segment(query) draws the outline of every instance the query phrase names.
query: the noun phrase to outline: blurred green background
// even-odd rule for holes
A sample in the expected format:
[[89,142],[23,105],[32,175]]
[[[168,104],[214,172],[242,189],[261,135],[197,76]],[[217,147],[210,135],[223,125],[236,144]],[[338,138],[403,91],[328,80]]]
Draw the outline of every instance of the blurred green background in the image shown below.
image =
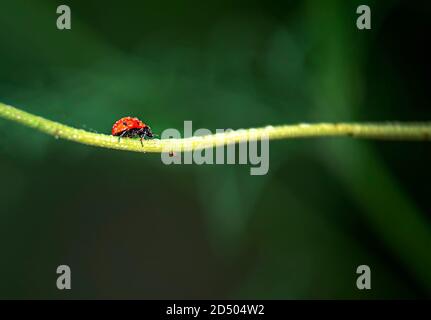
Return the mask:
[[[164,165],[158,154],[140,154],[96,148],[60,140],[0,118],[0,298],[255,298],[259,299],[350,298],[431,298],[431,264],[430,143],[417,142],[379,142],[344,138],[277,141],[270,144],[270,169],[266,176],[250,176],[248,165]],[[24,110],[83,129],[109,133],[114,120],[132,114],[149,123],[156,134],[168,128],[183,129],[183,120],[193,120],[193,128],[239,128],[301,122],[340,121],[430,121],[429,85],[430,61],[429,37],[431,10],[430,3],[405,1],[193,1],[44,1],[0,0],[0,100]],[[62,3],[72,7],[72,31],[59,31],[56,27],[56,7]],[[359,31],[356,27],[356,7],[367,3],[372,9],[372,31]],[[372,268],[372,291],[359,291],[356,287],[356,268],[363,263]],[[56,290],[56,268],[63,263],[72,268],[72,291]]]

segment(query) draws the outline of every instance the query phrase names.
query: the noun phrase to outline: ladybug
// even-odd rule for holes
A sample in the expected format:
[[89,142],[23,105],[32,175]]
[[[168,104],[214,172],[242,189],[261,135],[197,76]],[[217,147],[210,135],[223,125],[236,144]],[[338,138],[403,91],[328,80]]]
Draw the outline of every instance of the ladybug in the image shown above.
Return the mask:
[[143,145],[142,140],[146,138],[153,138],[154,136],[152,132],[150,127],[135,117],[123,117],[114,123],[112,130],[112,136],[118,136],[119,138],[124,137],[140,137],[142,147]]

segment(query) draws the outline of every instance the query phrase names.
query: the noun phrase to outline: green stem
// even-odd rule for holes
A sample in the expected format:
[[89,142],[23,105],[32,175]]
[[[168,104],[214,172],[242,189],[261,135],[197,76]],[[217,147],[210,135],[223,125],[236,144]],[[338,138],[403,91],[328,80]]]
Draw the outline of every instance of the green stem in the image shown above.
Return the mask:
[[304,138],[309,137],[325,137],[348,136],[359,138],[405,140],[431,140],[431,122],[413,123],[327,123],[270,126],[230,131],[225,133],[179,139],[158,139],[146,140],[142,147],[139,141],[132,139],[119,139],[110,135],[98,134],[75,128],[28,113],[0,102],[0,117],[11,120],[41,131],[53,136],[89,145],[107,148],[139,152],[152,152],[156,153],[173,151],[178,152],[189,151],[238,143],[260,138],[277,139]]

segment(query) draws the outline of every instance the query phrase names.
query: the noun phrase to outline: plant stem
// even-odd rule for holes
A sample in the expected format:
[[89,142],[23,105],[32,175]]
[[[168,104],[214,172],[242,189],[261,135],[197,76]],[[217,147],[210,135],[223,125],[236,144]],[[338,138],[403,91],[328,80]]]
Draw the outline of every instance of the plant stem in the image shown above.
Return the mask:
[[411,123],[325,123],[270,126],[259,128],[244,129],[204,136],[199,136],[181,139],[159,139],[145,140],[142,147],[139,140],[124,138],[119,141],[118,137],[102,134],[98,134],[75,128],[34,115],[5,104],[0,103],[0,117],[17,122],[29,127],[39,130],[55,137],[95,146],[114,149],[141,152],[152,152],[156,153],[173,151],[177,152],[197,150],[211,147],[215,147],[257,139],[266,138],[271,139],[282,139],[316,137],[327,137],[348,136],[358,138],[397,140],[431,140],[431,122]]

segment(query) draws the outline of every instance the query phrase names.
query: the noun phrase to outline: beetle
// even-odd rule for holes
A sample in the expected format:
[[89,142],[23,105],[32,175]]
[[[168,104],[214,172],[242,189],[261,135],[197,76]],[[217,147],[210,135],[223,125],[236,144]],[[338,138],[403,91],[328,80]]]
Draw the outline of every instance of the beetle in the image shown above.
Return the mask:
[[141,144],[143,147],[143,139],[148,138],[153,138],[154,134],[152,133],[151,128],[136,117],[123,117],[114,123],[112,130],[112,136],[118,136],[119,138],[124,137],[140,137]]

